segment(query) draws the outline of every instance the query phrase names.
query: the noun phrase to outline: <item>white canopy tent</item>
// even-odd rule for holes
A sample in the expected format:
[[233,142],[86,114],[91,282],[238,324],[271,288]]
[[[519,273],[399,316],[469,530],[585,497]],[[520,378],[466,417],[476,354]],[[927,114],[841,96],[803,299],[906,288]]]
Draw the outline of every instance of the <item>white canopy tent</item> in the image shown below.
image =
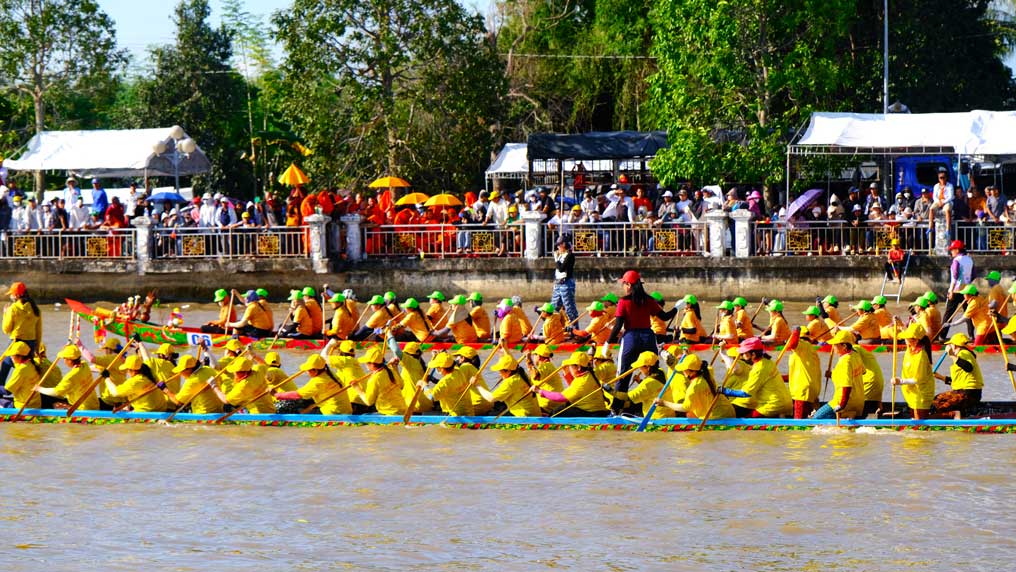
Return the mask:
[[184,152],[186,145],[181,145],[179,156],[175,153],[177,144],[187,140],[186,134],[167,127],[150,129],[75,131],[45,131],[33,136],[26,146],[24,153],[17,159],[4,159],[3,166],[10,170],[35,171],[64,171],[85,177],[108,177],[188,176],[207,172],[210,168],[209,160],[196,144],[190,153]]
[[[486,188],[490,190],[491,181],[495,179],[511,179],[522,180],[524,189],[528,182],[529,170],[528,143],[507,143],[501,150],[485,172]],[[608,160],[588,160],[582,161],[564,160],[562,168],[566,172],[571,172],[575,167],[577,163],[583,163],[583,167],[588,171],[600,171],[611,172],[615,169],[613,162]],[[627,161],[623,161],[618,164],[623,168],[633,168]],[[536,161],[536,163],[542,164],[546,161]]]

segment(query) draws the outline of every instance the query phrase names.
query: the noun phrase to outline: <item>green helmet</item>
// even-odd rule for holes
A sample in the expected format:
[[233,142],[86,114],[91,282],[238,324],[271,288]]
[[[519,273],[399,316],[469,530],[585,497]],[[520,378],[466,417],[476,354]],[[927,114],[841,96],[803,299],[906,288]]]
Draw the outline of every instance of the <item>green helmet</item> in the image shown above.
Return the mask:
[[812,316],[819,317],[821,316],[821,312],[817,306],[809,306],[806,310],[802,312],[803,315],[808,316]]
[[734,311],[734,305],[731,301],[725,300],[719,304],[716,308],[728,311]]
[[657,291],[653,291],[655,292],[650,293],[650,297],[652,298],[659,303],[662,303],[664,299],[662,294]]
[[868,312],[873,311],[872,303],[866,300],[862,300],[856,305],[854,307],[855,310],[859,310],[864,312]]
[[552,314],[557,311],[556,310],[555,306],[551,303],[548,302],[543,305],[540,309],[540,311],[544,313]]
[[743,308],[747,306],[748,304],[747,300],[743,297],[738,296],[734,299],[732,303],[733,306],[738,306]]
[[299,290],[291,290],[290,293],[288,300],[292,302],[301,299],[301,291]]
[[979,292],[977,288],[972,284],[966,286],[963,290],[960,291],[960,294],[977,296]]
[[913,306],[917,306],[922,308],[926,308],[929,306],[929,302],[927,298],[923,296],[921,296],[910,305]]
[[823,303],[828,304],[834,306],[834,307],[838,305],[838,300],[835,296],[831,295],[827,295],[822,301]]
[[586,311],[593,311],[604,312],[604,307],[602,302],[598,301],[593,301],[589,306]]
[[435,290],[435,291],[431,293],[428,297],[430,299],[436,299],[442,302],[446,301],[446,297],[445,296],[442,292]]
[[507,308],[512,308],[514,305],[513,301],[509,298],[505,298],[500,301],[500,306]]
[[315,289],[309,286],[308,286],[304,288],[303,287],[302,294],[303,296],[312,298],[316,297],[316,293]]
[[871,300],[872,304],[879,305],[883,306],[887,304],[887,298],[883,295],[877,295]]
[[343,294],[339,293],[335,293],[328,301],[332,303],[343,303],[346,301],[346,297]]
[[482,303],[483,299],[482,295],[478,292],[472,292],[467,298],[468,301],[478,303]]
[[608,302],[616,305],[619,299],[617,295],[613,293],[607,293],[601,298],[601,302]]
[[928,304],[934,304],[938,302],[937,296],[934,292],[929,290],[924,294],[924,298],[930,303]]
[[226,299],[230,294],[224,289],[219,289],[215,291],[213,302],[220,302]]
[[693,305],[698,303],[697,297],[695,295],[689,294],[684,296],[683,300],[685,304]]
[[999,282],[1001,281],[1001,273],[998,271],[991,271],[987,274],[986,279],[990,281]]
[[768,311],[773,312],[782,312],[784,308],[783,304],[780,300],[774,299],[769,303],[767,307]]
[[389,303],[395,301],[397,298],[396,294],[392,291],[388,291],[384,294],[383,301]]
[[406,301],[402,305],[403,308],[410,309],[418,309],[419,305],[418,301],[414,298],[411,297],[406,299]]
[[465,295],[460,294],[453,297],[449,304],[456,305],[465,305],[467,301]]
[[269,296],[269,294],[267,290],[263,288],[259,288],[255,290],[255,292],[259,298],[263,299],[267,299]]
[[383,297],[379,295],[375,295],[368,301],[368,305],[384,305],[386,301]]

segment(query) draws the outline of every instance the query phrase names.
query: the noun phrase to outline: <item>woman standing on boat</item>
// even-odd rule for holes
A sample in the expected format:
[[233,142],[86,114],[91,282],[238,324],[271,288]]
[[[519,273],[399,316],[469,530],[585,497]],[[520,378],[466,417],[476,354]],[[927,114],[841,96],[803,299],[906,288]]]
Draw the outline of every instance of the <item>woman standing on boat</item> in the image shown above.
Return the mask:
[[891,381],[892,385],[901,385],[904,398],[912,413],[914,419],[927,419],[935,396],[934,389],[934,379],[930,362],[931,358],[931,342],[923,327],[918,324],[912,324],[898,336],[906,341],[906,345],[900,377],[896,377],[895,371]]
[[[800,326],[799,335],[795,343],[793,335],[787,345],[787,350],[791,352],[789,356],[788,387],[792,399],[795,419],[803,419],[808,418],[815,408],[820,396],[822,375],[820,361],[810,334],[809,326]],[[824,324],[812,322],[818,324],[818,328],[825,328]]]
[[[933,408],[937,414],[947,418],[960,418],[981,402],[984,379],[975,355],[969,348],[970,340],[965,334],[959,333],[954,335],[946,342],[947,352],[954,360],[948,377],[934,373],[934,377],[943,381],[951,386],[951,390],[936,395],[933,402]],[[1007,364],[1008,368],[1016,369],[1012,364]]]
[[[3,332],[11,338],[11,343],[22,342],[29,347],[29,357],[33,356],[38,343],[42,338],[42,319],[38,306],[30,296],[24,283],[15,281],[9,288],[7,293],[12,303],[4,306],[2,326]],[[0,364],[0,385],[4,384],[14,364],[11,356],[6,356]]]
[[[650,317],[654,315],[665,321],[669,321],[677,313],[677,306],[666,312],[645,291],[639,273],[633,270],[628,270],[621,279],[625,294],[618,302],[615,313],[616,320],[608,342],[610,345],[621,339],[619,371],[627,372],[640,354],[646,351],[657,353],[656,336],[652,331]],[[612,409],[615,414],[620,414],[631,377],[630,373],[617,381],[616,392],[620,398],[615,401]],[[623,328],[624,334],[620,336]]]

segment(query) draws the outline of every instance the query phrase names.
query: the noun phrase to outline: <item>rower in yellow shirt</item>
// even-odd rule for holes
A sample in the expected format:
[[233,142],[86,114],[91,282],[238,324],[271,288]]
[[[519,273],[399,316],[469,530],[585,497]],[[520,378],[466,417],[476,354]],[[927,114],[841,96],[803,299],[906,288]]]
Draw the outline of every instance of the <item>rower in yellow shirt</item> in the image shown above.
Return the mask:
[[873,306],[868,300],[863,300],[853,307],[859,318],[847,330],[861,343],[877,344],[881,341],[880,337],[881,333],[879,325],[874,313],[875,311]]
[[572,377],[572,383],[561,392],[555,392],[544,389],[537,389],[538,395],[569,408],[560,408],[557,414],[568,417],[605,417],[608,413],[605,392],[601,384],[610,380],[606,379],[597,379],[594,375],[589,355],[584,352],[575,352],[562,364],[569,369]]
[[307,286],[300,293],[304,307],[305,307],[311,322],[310,328],[313,336],[319,336],[323,329],[324,320],[323,317],[323,311],[320,304],[317,299],[316,292],[313,287]]
[[519,316],[522,311],[517,311],[512,301],[506,298],[502,300],[498,307],[497,314],[501,320],[499,328],[499,338],[501,342],[510,345],[514,345],[520,343],[530,330],[526,329],[524,321]]
[[26,407],[36,409],[41,407],[41,401],[40,394],[34,390],[43,372],[31,358],[31,349],[27,343],[20,341],[14,341],[2,356],[6,358],[11,358],[13,369],[5,384],[5,388],[12,394],[15,408]]
[[[715,384],[710,373],[708,365],[697,356],[693,354],[688,354],[676,366],[676,373],[688,380],[683,401],[676,403],[666,400],[660,400],[659,404],[673,411],[680,413],[685,413],[688,418],[703,419],[708,414],[710,419],[731,418],[735,416],[733,407],[728,399]],[[708,410],[712,406],[712,411]]]
[[327,301],[332,305],[333,315],[328,328],[326,328],[325,335],[343,340],[348,340],[357,321],[357,320],[350,312],[343,294],[336,293]]
[[[265,373],[266,381],[272,388],[285,381],[276,391],[293,391],[297,390],[296,384],[292,380],[284,381],[289,377],[281,367],[281,356],[276,352],[268,352],[264,357],[262,361],[268,367]],[[254,356],[256,360],[258,356]]]
[[233,304],[233,297],[224,289],[219,289],[214,292],[213,300],[219,307],[219,313],[217,319],[208,322],[201,326],[201,331],[208,333],[225,333],[227,323],[237,320],[236,319],[236,313]]
[[[526,352],[525,354],[532,379],[534,385],[541,389],[546,389],[550,391],[559,392],[565,388],[559,372],[562,368],[556,367],[553,362],[553,354],[547,344],[541,344],[531,352]],[[544,411],[551,411],[556,408],[557,404],[541,396],[537,396],[537,402],[540,409]],[[535,365],[533,356],[535,356]]]
[[980,295],[976,286],[969,284],[959,293],[963,294],[966,306],[963,316],[972,323],[975,332],[974,345],[982,345],[995,339],[991,317],[987,301],[984,296]]
[[740,296],[731,301],[735,309],[733,315],[736,325],[738,338],[742,340],[754,336],[754,327],[752,323],[750,314],[746,310],[748,303],[746,299]]
[[444,334],[443,330],[448,326],[449,311],[444,304],[447,300],[446,296],[441,292],[436,290],[428,296],[429,301],[429,305],[426,311],[426,315],[429,322],[436,337]]
[[597,346],[601,345],[607,342],[609,338],[614,319],[613,316],[607,315],[604,304],[599,301],[593,301],[586,309],[590,317],[590,321],[587,327],[584,331],[576,331],[575,335],[580,339]]
[[420,344],[416,342],[408,342],[402,349],[395,352],[399,359],[400,369],[399,373],[403,383],[402,394],[408,408],[415,395],[417,399],[414,409],[414,413],[428,412],[433,410],[433,403],[423,391],[417,392],[417,383],[422,380],[427,372],[422,360],[422,352]]
[[[791,352],[789,356],[788,387],[793,403],[795,419],[806,419],[817,407],[821,390],[822,374],[820,361],[809,330],[808,326],[800,326],[800,336],[796,342],[788,342],[788,348]],[[814,322],[820,328],[825,328],[825,324],[818,321]]]
[[737,350],[744,359],[751,364],[751,369],[745,382],[740,389],[751,396],[747,398],[748,410],[746,416],[767,418],[787,416],[793,414],[793,406],[789,391],[774,363],[765,352],[764,346],[760,338],[755,337],[742,341]]
[[[224,347],[223,356],[216,361],[213,359],[212,367],[221,370],[225,368],[235,359],[243,353],[245,348],[239,340],[234,338],[229,340]],[[232,387],[233,382],[231,376],[221,376],[219,383],[224,394],[229,392]]]
[[472,292],[467,299],[471,306],[469,313],[475,332],[477,339],[484,341],[491,340],[493,332],[491,325],[490,318],[485,309],[482,307],[483,301],[482,295],[478,292]]
[[864,410],[861,418],[865,418],[869,415],[877,413],[881,407],[884,388],[884,379],[881,367],[878,363],[876,357],[871,352],[859,345],[855,345],[853,349],[859,356],[865,368],[863,377],[864,397],[865,401]]
[[848,330],[840,330],[829,340],[829,344],[833,346],[833,350],[839,358],[832,372],[832,381],[834,386],[833,395],[828,402],[816,411],[812,418],[819,419],[829,419],[838,417],[850,419],[863,415],[865,396],[863,382],[865,369],[862,361],[854,350],[855,339],[853,334]]
[[[607,343],[596,348],[590,360],[592,368],[592,374],[595,380],[602,384],[617,377],[617,365],[610,346]],[[627,400],[626,394],[619,392],[613,394],[608,392],[604,395],[609,407],[616,395],[618,399]],[[571,369],[567,368],[566,379],[571,373]],[[570,383],[575,381],[569,378]]]
[[48,359],[46,346],[43,342],[39,342],[36,348],[34,360],[38,367],[38,369],[44,373],[48,372],[40,387],[47,388],[52,388],[57,386],[61,380],[63,375],[61,369],[50,360]]
[[[656,337],[657,344],[669,343],[672,339],[669,332],[668,323],[663,320],[656,315],[650,316],[650,327]],[[665,301],[662,293],[655,291],[649,294],[658,304],[662,310],[665,305]]]
[[240,335],[256,338],[270,338],[273,334],[273,323],[270,314],[265,310],[265,306],[260,303],[260,298],[254,290],[248,290],[244,296],[233,290],[234,297],[243,301],[245,305],[244,312],[240,320],[228,322],[226,326],[228,331],[234,331]]
[[892,385],[901,385],[903,396],[911,411],[914,419],[924,419],[928,418],[935,394],[935,385],[930,361],[931,343],[925,330],[918,324],[914,323],[909,325],[898,337],[906,341],[906,348],[903,358],[901,377],[892,377],[891,381]]
[[829,326],[821,317],[821,310],[816,306],[809,306],[802,314],[806,317],[807,321],[806,326],[809,333],[809,338],[817,342],[824,342],[833,336]]
[[[643,417],[649,414],[650,410],[662,392],[665,382],[665,377],[659,366],[659,357],[652,352],[645,351],[639,354],[637,360],[632,364],[632,368],[638,368],[642,376],[642,380],[635,386],[628,389],[627,396],[630,401],[641,405]],[[652,415],[652,419],[659,419],[673,417],[675,412],[667,407],[656,407]]]
[[[470,416],[474,415],[472,400],[466,394],[469,390],[469,382],[455,367],[455,362],[451,355],[442,352],[433,357],[429,365],[438,373],[439,380],[427,394],[428,398],[439,402],[442,410],[449,416]],[[426,383],[426,380],[422,380],[418,383]]]
[[194,355],[185,354],[180,357],[176,366],[173,371],[181,376],[183,381],[180,390],[177,394],[177,399],[181,404],[189,402],[190,412],[197,414],[209,414],[222,413],[226,397],[214,380],[217,373],[212,367],[202,366]]
[[[15,281],[6,292],[12,302],[4,308],[2,326],[3,332],[11,338],[12,343],[19,341],[26,343],[33,352],[42,339],[42,318],[38,306],[30,296],[24,283]],[[0,384],[5,382],[13,365],[13,359],[5,357],[0,368]]]
[[431,334],[431,329],[430,324],[422,310],[419,308],[419,304],[417,300],[413,298],[409,298],[401,305],[405,311],[401,319],[397,328],[393,329],[393,333],[398,341],[411,341],[424,342],[429,341]]
[[456,344],[476,343],[478,341],[476,328],[475,330],[469,311],[466,309],[467,300],[464,295],[460,294],[453,297],[449,303],[450,307],[450,315],[448,319],[448,326]]
[[[118,368],[125,373],[127,378],[121,385],[116,385],[106,376],[104,384],[111,396],[130,402],[132,410],[136,412],[163,412],[167,410],[167,396],[164,392],[166,386],[165,382],[158,382],[152,378],[151,371],[144,363],[143,357],[137,355],[133,355],[124,359],[124,363]],[[107,369],[102,373],[108,373]]]
[[308,339],[316,337],[320,335],[320,329],[315,329],[314,319],[305,303],[299,290],[292,290],[289,296],[291,317],[290,323],[283,330],[282,335],[289,338],[302,339]]
[[[126,381],[126,377],[120,368],[122,357],[118,357],[120,346],[117,340],[112,335],[108,335],[100,348],[101,354],[95,356],[91,360],[94,365],[107,371],[109,380],[115,385],[120,385]],[[100,401],[110,410],[115,405],[124,401],[108,390],[106,382],[98,384]]]
[[883,340],[892,339],[892,324],[894,319],[893,315],[889,313],[886,307],[888,301],[886,297],[882,295],[877,295],[872,299],[871,303],[874,309],[873,315],[879,328],[879,337]]
[[458,372],[466,382],[471,384],[469,398],[473,406],[473,415],[486,415],[493,405],[487,401],[478,389],[489,389],[482,376],[477,376],[481,364],[479,356],[476,350],[469,346],[462,346],[454,354]]
[[367,320],[349,335],[348,339],[360,341],[367,339],[373,334],[375,334],[386,326],[391,325],[396,325],[397,319],[402,317],[405,312],[398,310],[391,310],[381,295],[374,295],[368,302],[366,312],[368,316]]
[[167,387],[174,393],[180,392],[181,383],[178,376],[174,376],[174,371],[175,365],[173,360],[175,353],[171,345],[167,343],[162,343],[153,354],[145,363],[148,365],[157,381],[163,381],[167,383]]
[[[730,348],[722,354],[722,358],[728,370],[733,369],[729,374],[725,374],[726,380],[725,387],[739,391],[743,391],[743,386],[747,382],[751,367],[740,355],[739,346]],[[748,411],[750,398],[748,397],[732,397],[729,401],[735,409],[735,416],[739,416]]]
[[935,335],[941,331],[943,323],[943,318],[937,306],[938,300],[937,296],[934,292],[929,290],[922,296],[927,300],[928,304],[926,311],[928,315],[928,323],[931,327],[925,330],[927,335],[931,336]]
[[721,342],[727,345],[737,345],[739,342],[739,337],[737,324],[734,318],[735,306],[729,300],[725,300],[716,306],[718,313],[718,321],[714,336],[714,342]]
[[1008,315],[1008,304],[1006,303],[1008,295],[1005,289],[1000,284],[1002,274],[998,271],[990,271],[986,277],[989,288],[987,295],[987,302],[990,307],[994,307],[996,312],[1000,317],[1000,323],[1004,322]]
[[554,305],[548,302],[540,308],[540,318],[543,322],[542,331],[542,338],[536,338],[536,340],[541,341],[549,345],[557,345],[563,343],[566,337],[565,330],[566,318],[561,312],[556,309]]
[[[966,415],[981,402],[984,379],[975,354],[969,348],[970,340],[965,334],[959,333],[952,336],[946,343],[946,351],[954,359],[948,376],[933,374],[936,378],[951,386],[951,390],[936,395],[933,402],[933,409],[938,417],[959,419]],[[1016,371],[1016,366],[1007,363],[1007,371]]]
[[340,391],[344,388],[328,369],[325,359],[320,355],[312,353],[300,367],[300,370],[310,376],[308,382],[296,391],[278,392],[273,395],[277,401],[290,401],[304,399],[312,399],[322,415],[347,415],[353,413],[347,391]]
[[532,384],[525,370],[521,367],[516,359],[506,353],[490,368],[500,376],[501,380],[493,391],[482,388],[477,389],[488,403],[503,403],[510,414],[516,417],[540,417],[542,413],[536,397],[533,393]]
[[697,298],[696,296],[689,294],[683,298],[685,305],[680,326],[680,335],[679,340],[681,343],[694,344],[699,343],[708,336],[701,322],[701,315]]
[[842,321],[838,311],[839,301],[834,295],[828,295],[822,299],[819,307],[823,312],[823,316],[826,322],[829,326],[830,330],[834,330]]
[[761,337],[762,342],[778,345],[784,343],[789,339],[791,332],[788,324],[783,314],[784,306],[782,301],[774,299],[770,301],[767,307],[769,314],[769,325]]
[[[84,361],[79,347],[75,345],[66,345],[57,355],[57,359],[63,359],[65,366],[69,369],[56,386],[51,388],[41,387],[39,393],[63,400],[70,404],[75,403],[85,391],[91,387],[93,379],[89,365]],[[99,410],[99,402],[97,396],[93,390],[80,406],[80,410]]]
[[225,397],[226,402],[235,407],[243,407],[249,414],[276,414],[275,402],[268,391],[269,387],[265,374],[267,367],[260,365],[256,365],[249,359],[245,357],[239,357],[229,364],[227,372],[234,376],[232,387]]
[[376,346],[368,349],[358,361],[366,366],[372,374],[362,388],[358,385],[354,387],[366,405],[374,408],[379,415],[403,415],[408,407],[403,394],[403,381],[384,360],[384,352],[382,348]]
[[[326,357],[332,373],[341,386],[349,386],[353,381],[364,378],[367,373],[355,355],[356,344],[348,339],[340,342],[336,340],[330,340],[323,349],[320,355]],[[360,413],[368,406],[360,397],[358,393],[354,392],[347,398],[352,404],[354,413]]]

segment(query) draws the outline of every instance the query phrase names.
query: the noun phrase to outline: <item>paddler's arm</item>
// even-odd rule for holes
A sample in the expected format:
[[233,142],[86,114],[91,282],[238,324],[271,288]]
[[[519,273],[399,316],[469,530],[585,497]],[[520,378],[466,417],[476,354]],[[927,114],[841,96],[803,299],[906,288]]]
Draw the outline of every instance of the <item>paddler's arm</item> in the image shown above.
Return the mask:
[[669,322],[676,314],[679,308],[676,305],[669,310],[665,311],[661,310],[656,316],[665,322]]
[[322,349],[318,354],[327,361],[330,355],[334,350],[335,346],[339,343],[337,339],[331,338]]
[[551,401],[562,403],[567,403],[568,399],[561,392],[557,392],[540,389],[535,389],[535,393],[540,396]]
[[289,391],[287,392],[278,392],[273,395],[276,400],[298,400],[302,399],[298,391]]
[[683,404],[679,404],[658,398],[655,401],[656,405],[665,407],[676,412],[686,412],[686,409]]

